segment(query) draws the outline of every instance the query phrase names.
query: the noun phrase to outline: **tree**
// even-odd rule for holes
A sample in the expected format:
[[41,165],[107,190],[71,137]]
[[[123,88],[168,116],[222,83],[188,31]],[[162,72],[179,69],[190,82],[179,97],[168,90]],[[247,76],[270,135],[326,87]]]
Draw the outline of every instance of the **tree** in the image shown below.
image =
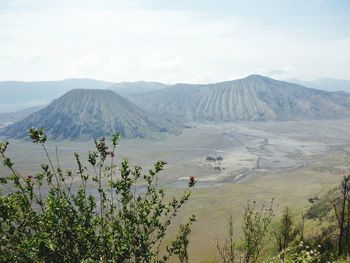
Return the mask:
[[229,219],[229,236],[221,245],[218,239],[215,242],[219,258],[219,260],[223,263],[233,263],[235,259],[235,246],[233,238],[233,219],[232,214]]
[[188,263],[189,261],[188,248],[189,242],[188,235],[191,233],[190,224],[186,224],[184,225],[180,225],[179,232],[177,238],[173,243],[174,250],[179,259],[181,263]]
[[337,219],[337,223],[339,231],[338,240],[338,256],[344,255],[345,251],[345,235],[347,231],[346,230],[346,211],[346,204],[347,200],[349,203],[350,180],[350,176],[344,176],[338,191],[336,197],[330,200],[334,210]]
[[301,241],[304,241],[305,224],[305,214],[303,214],[301,215],[301,219],[295,226],[295,234],[299,236]]
[[[294,238],[293,231],[293,224],[291,216],[288,207],[285,207],[283,211],[282,217],[278,225],[277,229],[274,233],[275,238],[277,243],[278,251],[279,252],[286,250],[289,244],[293,239]],[[282,261],[284,258],[284,254],[282,254]]]
[[47,138],[43,129],[32,129],[28,130],[32,142],[41,145],[47,157],[48,164],[41,164],[41,172],[34,175],[24,176],[15,169],[15,164],[6,154],[9,142],[0,143],[0,155],[4,165],[9,168],[10,175],[1,177],[0,208],[0,262],[159,262],[167,262],[171,256],[183,253],[183,247],[177,245],[186,243],[186,255],[190,227],[195,221],[195,217],[191,216],[178,235],[166,248],[163,254],[160,249],[167,231],[182,206],[189,200],[190,192],[186,190],[180,198],[174,198],[169,202],[165,202],[165,191],[157,186],[157,178],[167,163],[159,161],[146,174],[142,175],[142,168],[138,166],[131,168],[126,157],[122,162],[118,172],[117,167],[114,163],[119,134],[113,136],[111,145],[103,138],[95,141],[96,150],[88,153],[89,170],[81,160],[79,154],[75,153],[76,171],[63,171],[58,162],[55,166],[46,147]]
[[246,263],[253,263],[257,262],[262,253],[265,248],[265,246],[269,239],[270,235],[269,227],[271,223],[272,219],[274,215],[272,207],[273,205],[273,199],[269,205],[262,205],[259,210],[255,201],[249,202],[245,209],[243,220],[243,239],[244,261]]

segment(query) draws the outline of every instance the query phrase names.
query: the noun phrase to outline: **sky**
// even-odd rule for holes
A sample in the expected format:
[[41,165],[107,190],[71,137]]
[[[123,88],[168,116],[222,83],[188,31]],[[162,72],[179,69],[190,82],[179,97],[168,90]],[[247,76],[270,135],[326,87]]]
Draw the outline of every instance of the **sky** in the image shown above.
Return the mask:
[[235,79],[252,74],[261,74],[280,79],[292,79],[312,80],[325,77],[350,80],[350,0],[344,0],[166,0],[0,0],[0,80],[54,80],[72,78],[91,78],[112,81],[158,81],[168,83],[204,83]]

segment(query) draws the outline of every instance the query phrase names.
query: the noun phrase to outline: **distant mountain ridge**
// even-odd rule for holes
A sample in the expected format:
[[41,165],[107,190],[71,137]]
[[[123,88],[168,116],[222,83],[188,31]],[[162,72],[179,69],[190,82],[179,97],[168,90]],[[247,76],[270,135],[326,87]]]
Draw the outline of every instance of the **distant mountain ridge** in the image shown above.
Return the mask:
[[76,89],[68,92],[61,97],[55,100],[49,105],[43,109],[30,115],[24,119],[3,129],[0,133],[3,136],[14,138],[23,138],[27,137],[26,130],[31,127],[41,127],[45,128],[46,132],[51,139],[87,139],[110,135],[118,131],[123,137],[130,138],[151,138],[160,133],[175,132],[176,128],[171,121],[163,119],[155,114],[146,111],[133,104],[113,91],[109,90],[91,90]]
[[19,121],[33,113],[38,111],[44,107],[45,106],[35,106],[37,107],[32,107],[21,110],[14,112],[12,112],[0,113],[0,127],[2,127],[5,125],[11,124],[15,122]]
[[157,82],[135,81],[137,82],[123,82],[115,83],[108,88],[114,91],[123,96],[127,96],[137,94],[158,90],[168,87],[169,85],[163,83]]
[[85,78],[79,78],[77,79],[69,79],[53,81],[33,81],[29,82],[17,81],[0,81],[0,113],[12,112],[35,106],[48,104],[53,100],[61,96],[67,92],[74,89],[110,89],[124,96],[131,94],[146,92],[165,87],[169,86],[168,85],[156,82],[147,82],[143,81],[133,82],[122,82],[118,83]]
[[19,81],[0,81],[0,112],[4,112],[17,111],[23,109],[40,105],[49,104],[53,100],[61,96],[70,90],[77,88],[88,89],[104,89],[112,85],[114,83],[90,79],[64,79],[66,80],[50,81],[33,81],[29,82]]
[[307,87],[324,90],[333,92],[340,91],[349,92],[350,94],[350,80],[337,79],[327,78],[323,78],[312,81],[304,81],[296,79],[292,79],[288,81],[294,83]]
[[[44,127],[51,139],[87,139],[110,135],[118,130],[124,138],[151,138],[156,137],[161,133],[177,133],[185,122],[224,122],[247,121],[287,121],[292,120],[350,118],[350,94],[343,92],[330,92],[309,88],[303,86],[258,75],[252,75],[242,79],[209,84],[176,84],[171,86],[155,82],[124,82],[117,85],[108,86],[109,89],[75,89],[68,92],[44,108],[15,123],[0,130],[0,135],[15,138],[25,138],[27,128],[32,127]],[[140,93],[127,93],[128,100],[110,89],[120,90],[124,88],[139,89]]]
[[350,117],[350,94],[335,93],[308,88],[292,83],[276,80],[259,75],[252,75],[242,79],[217,83],[197,85],[191,84],[177,84],[161,90],[135,95],[132,101],[148,110],[171,116],[172,115],[181,118],[186,121],[262,121],[275,120],[280,121],[306,119],[325,119]]

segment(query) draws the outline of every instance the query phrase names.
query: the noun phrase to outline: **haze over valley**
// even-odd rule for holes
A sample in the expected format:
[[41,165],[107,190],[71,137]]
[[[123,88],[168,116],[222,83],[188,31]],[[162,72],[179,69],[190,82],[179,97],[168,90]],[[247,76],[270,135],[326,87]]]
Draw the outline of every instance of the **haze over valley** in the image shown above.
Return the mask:
[[[296,173],[307,170],[321,170],[328,155],[329,162],[336,162],[340,157],[344,162],[337,169],[333,165],[332,172],[341,173],[342,169],[346,169],[350,139],[346,136],[350,115],[350,93],[340,91],[332,92],[310,88],[284,81],[280,81],[260,75],[251,75],[242,79],[209,84],[183,84],[167,85],[155,82],[123,82],[116,84],[88,79],[54,82],[45,88],[45,83],[22,83],[22,89],[42,89],[43,93],[58,86],[55,90],[66,91],[65,95],[55,97],[47,106],[37,106],[9,114],[1,113],[2,126],[0,136],[17,142],[28,139],[27,129],[33,127],[44,128],[52,144],[56,145],[62,141],[68,145],[78,143],[78,148],[85,148],[95,139],[111,136],[118,131],[131,149],[135,147],[135,159],[145,165],[152,163],[152,158],[164,156],[169,158],[170,167],[177,167],[173,176],[166,177],[165,181],[175,186],[188,177],[188,173],[199,178],[199,186],[234,184],[255,179],[264,174],[279,171],[292,171]],[[24,161],[24,167],[31,173],[30,165]],[[74,146],[69,146],[67,150],[63,146],[62,151],[69,151]],[[122,150],[128,152],[128,147]]]
[[350,4],[346,1],[338,0],[282,1],[204,0],[168,1],[148,0],[124,1],[120,0],[82,1],[0,0],[0,262],[79,262],[228,263],[350,263],[350,70]]
[[[195,176],[198,185],[192,201],[203,208],[195,211],[200,214],[211,213],[210,217],[204,217],[194,229],[193,238],[198,241],[192,246],[193,254],[203,255],[202,246],[206,247],[206,257],[216,252],[203,241],[221,231],[226,219],[221,215],[236,206],[238,214],[241,201],[248,199],[259,198],[263,200],[273,197],[299,209],[306,205],[310,195],[316,194],[325,187],[336,183],[350,164],[350,137],[346,134],[350,127],[350,94],[343,92],[330,92],[311,88],[258,75],[251,75],[242,79],[211,84],[194,85],[190,84],[165,85],[145,82],[129,83],[107,86],[86,86],[82,88],[77,87],[54,99],[46,106],[33,108],[10,115],[5,114],[7,123],[0,131],[2,137],[10,140],[12,146],[9,153],[19,161],[17,168],[25,174],[35,173],[43,157],[36,146],[27,141],[28,136],[26,130],[30,127],[44,127],[49,139],[48,149],[53,155],[57,145],[61,164],[70,169],[75,169],[71,158],[76,150],[83,156],[92,148],[92,139],[111,136],[117,130],[123,138],[118,151],[118,159],[127,156],[132,163],[148,168],[154,162],[160,158],[169,164],[159,182],[174,193],[186,186],[189,176]],[[222,223],[212,226],[204,235],[199,229],[218,221]],[[217,208],[218,193],[224,201]],[[194,207],[183,214],[188,216]],[[130,91],[117,93],[118,89]],[[27,158],[30,151],[31,159]],[[0,172],[6,171],[1,167]]]

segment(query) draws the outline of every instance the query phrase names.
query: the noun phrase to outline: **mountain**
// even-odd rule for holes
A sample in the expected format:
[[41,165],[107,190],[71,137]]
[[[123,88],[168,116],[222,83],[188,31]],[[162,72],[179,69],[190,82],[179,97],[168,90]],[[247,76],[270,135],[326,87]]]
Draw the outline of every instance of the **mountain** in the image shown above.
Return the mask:
[[4,127],[5,126],[21,120],[33,113],[38,111],[44,107],[45,106],[35,106],[37,107],[32,107],[17,111],[13,112],[0,113],[0,127]]
[[302,85],[306,87],[335,92],[333,91],[339,91],[350,92],[350,80],[335,79],[329,78],[322,78],[312,81],[304,81],[296,79],[293,79],[289,80],[290,82]]
[[144,93],[148,92],[162,89],[168,87],[169,85],[158,82],[156,82],[136,81],[138,82],[125,82],[115,83],[108,88],[114,91],[123,96],[127,96],[131,95]]
[[52,139],[87,139],[110,135],[117,131],[124,137],[131,138],[139,137],[142,138],[153,138],[157,133],[174,132],[175,129],[171,121],[163,119],[138,107],[116,93],[110,90],[92,90],[76,89],[70,91],[47,106],[39,111],[34,113],[22,120],[6,127],[0,133],[0,135],[13,138],[25,138],[27,129],[31,127],[44,127],[48,136]]
[[160,90],[137,95],[133,97],[133,101],[148,110],[178,117],[186,121],[227,121],[227,122],[240,120],[245,121],[287,120],[310,119],[325,119],[346,117],[350,116],[350,95],[342,92],[330,92],[307,88],[296,84],[276,80],[266,77],[258,75],[252,75],[242,79],[211,84],[198,85],[182,84],[177,84]]
[[77,78],[75,79],[69,79],[54,81],[35,81],[31,82],[13,81],[0,81],[0,113],[4,113],[18,111],[30,107],[48,104],[53,100],[61,96],[72,89],[110,89],[118,93],[123,96],[128,96],[131,94],[135,94],[147,92],[167,87],[168,85],[157,82],[147,82],[143,81],[133,82],[123,82],[117,83],[85,78]]

